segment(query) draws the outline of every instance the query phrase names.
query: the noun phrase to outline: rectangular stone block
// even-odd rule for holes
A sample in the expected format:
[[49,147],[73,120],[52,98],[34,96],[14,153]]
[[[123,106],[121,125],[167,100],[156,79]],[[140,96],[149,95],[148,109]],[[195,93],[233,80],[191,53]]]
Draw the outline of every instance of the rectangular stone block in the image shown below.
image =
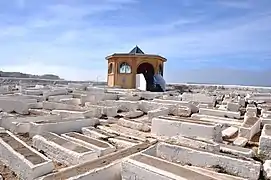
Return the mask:
[[137,101],[131,101],[117,100],[119,101],[111,100],[107,100],[99,102],[99,105],[104,106],[116,106],[118,110],[125,112],[134,111],[139,109],[139,102]]
[[47,110],[41,109],[31,109],[30,107],[29,112],[30,114],[40,116],[44,116],[51,115],[51,112]]
[[118,107],[116,106],[102,106],[89,104],[89,102],[86,102],[85,104],[88,110],[89,109],[98,109],[98,111],[100,111],[102,115],[106,115],[108,117],[114,117],[118,115]]
[[248,141],[248,139],[243,137],[238,137],[234,140],[233,145],[238,146],[244,147],[247,143]]
[[22,93],[26,95],[43,95],[43,91],[42,90],[38,90],[37,88],[37,90],[33,90],[25,89],[26,90],[22,90]]
[[271,150],[270,152],[271,146],[271,125],[269,124],[267,124],[263,127],[259,141],[259,143],[258,154],[259,154],[264,157],[264,158],[269,159],[271,158]]
[[68,90],[66,89],[54,89],[50,90],[47,90],[43,92],[43,96],[45,100],[46,99],[50,96],[63,95],[67,95],[68,94]]
[[[28,106],[29,109],[43,109],[43,103],[41,102],[37,102],[35,103],[29,103]],[[28,111],[29,111],[29,110],[28,109]]]
[[29,100],[33,99],[37,101],[34,102],[39,102],[43,101],[43,97],[42,96],[34,95],[26,95],[19,93],[18,94],[14,94],[3,96],[4,97],[9,98],[13,98],[17,100],[26,100],[31,99]]
[[93,126],[99,123],[99,120],[94,118],[90,119],[66,119],[53,121],[35,122],[31,122],[30,125],[30,133],[29,131],[30,136],[36,135],[37,134],[41,134],[44,132],[51,132],[59,134],[65,133],[73,131],[77,132],[81,132],[81,128],[84,127]]
[[220,146],[219,144],[212,141],[206,141],[201,139],[185,137],[181,136],[173,136],[175,137],[171,137],[164,141],[170,144],[179,145],[189,147],[200,149],[202,149],[213,152],[219,152],[220,150]]
[[182,107],[178,106],[170,109],[170,114],[174,115],[175,116],[186,117],[190,117],[192,113],[190,108],[184,106]]
[[[211,108],[211,110],[214,106],[214,104],[200,103],[197,105],[198,110],[200,108]],[[220,105],[223,106],[225,105]]]
[[[120,173],[121,168],[122,167],[118,166],[120,162],[119,160],[128,157],[141,151],[147,148],[150,144],[148,143],[143,143],[127,149],[123,149],[99,158],[93,161],[90,161],[72,166],[53,173],[47,175],[39,179],[40,180],[53,180],[62,179],[73,180],[78,179],[83,180],[121,180],[121,171]],[[113,168],[112,169],[109,167],[113,166]]]
[[244,159],[246,158],[239,159],[234,156],[228,156],[224,154],[207,152],[186,147],[166,144],[167,143],[159,143],[156,150],[157,156],[169,161],[178,163],[183,164],[190,164],[193,166],[204,167],[208,166],[209,167],[219,167],[223,169],[226,173],[246,178],[253,180],[258,180],[260,175],[261,167],[261,163],[250,159]]
[[246,157],[251,158],[255,156],[255,154],[252,149],[251,149],[235,146],[223,144],[220,144],[220,150],[221,152],[230,154],[239,156],[240,157]]
[[191,118],[200,120],[205,122],[209,122],[218,123],[224,126],[225,127],[229,127],[231,126],[238,127],[242,125],[243,121],[237,119],[227,118],[222,117],[214,116],[199,114],[193,114],[192,113]]
[[41,150],[49,157],[53,159],[58,162],[62,163],[66,165],[74,165],[88,161],[93,160],[98,158],[97,153],[92,149],[87,148],[80,145],[72,142],[56,134],[48,132],[41,135],[35,135],[33,138],[33,145],[36,149]]
[[271,160],[266,160],[263,165],[263,174],[266,179],[270,179],[271,177]]
[[173,120],[158,118],[153,118],[152,121],[151,132],[159,136],[168,136],[170,137],[179,135],[194,138],[192,137],[196,137],[209,140],[213,140],[217,142],[223,141],[222,140],[221,125],[203,123],[197,122],[199,123],[195,123],[183,120]]
[[57,115],[61,116],[63,118],[100,118],[102,116],[101,109],[97,108],[93,108],[89,109],[85,111],[77,111],[61,110],[52,110],[51,113]]
[[182,100],[185,101],[192,101],[204,103],[210,103],[214,104],[216,100],[216,97],[207,95],[206,94],[196,93],[197,94],[187,93],[186,92],[182,94]]
[[169,115],[170,110],[167,108],[158,108],[160,109],[156,109],[154,110],[148,111],[147,116],[148,114],[148,119],[151,121],[154,117],[165,116]]
[[190,110],[191,109],[192,114],[193,113],[197,113],[199,109],[198,108],[198,107],[190,102],[186,101],[169,100],[160,99],[154,99],[153,102],[162,103],[171,104],[175,104],[176,106],[176,104],[180,106],[185,106],[183,107],[187,106]]
[[265,118],[271,118],[271,111],[268,111],[263,109],[261,112],[261,116]]
[[127,179],[125,180],[131,179],[154,180],[152,179],[163,180],[187,180],[191,179],[210,180],[217,180],[214,178],[209,177],[211,176],[205,176],[204,174],[198,173],[182,166],[166,161],[165,160],[144,154],[140,154],[131,157],[122,162],[122,172],[121,170],[122,179]]
[[271,101],[271,96],[259,97],[254,97],[256,96],[252,97],[246,98],[247,101],[251,101],[260,102],[270,103]]
[[46,116],[25,117],[12,117],[2,118],[1,126],[10,131],[14,133],[26,133],[30,132],[30,122],[51,121],[50,120],[60,121],[61,119],[61,117],[60,116],[52,115],[48,115]]
[[61,110],[53,110],[50,112],[54,115],[58,115],[62,117],[63,118],[69,118],[67,117],[72,118],[85,118],[84,113],[86,113],[81,111],[77,111]]
[[262,125],[269,124],[271,124],[271,117],[269,118],[262,118],[264,117],[260,118],[261,120]]
[[62,99],[73,98],[73,95],[69,94],[64,94],[66,95],[60,95],[50,96],[48,97],[48,101],[53,102],[58,102]]
[[68,88],[80,90],[84,90],[82,91],[86,90],[89,84],[83,84],[79,83],[81,84],[77,83],[68,83]]
[[87,92],[92,93],[103,93],[107,92],[107,89],[105,88],[98,87],[88,86],[87,88]]
[[62,136],[69,140],[81,145],[82,146],[95,150],[96,154],[97,152],[98,157],[103,156],[110,153],[114,152],[116,149],[115,147],[108,143],[104,141],[103,141],[87,136],[74,132],[69,132],[71,133],[62,134]]
[[60,102],[66,104],[78,106],[81,105],[81,99],[77,98],[68,98],[64,99],[60,99]]
[[121,177],[121,162],[115,162],[108,165],[102,167],[96,168],[85,173],[82,173],[75,176],[69,178],[68,180],[122,180]]
[[257,114],[258,110],[257,111],[257,107],[247,107],[246,110],[248,112],[252,112],[256,114]]
[[60,103],[52,102],[48,102],[44,101],[43,104],[43,108],[49,110],[56,110],[54,109],[63,110],[79,111],[81,111],[85,110],[85,109],[79,106],[72,105]]
[[242,125],[239,129],[238,137],[239,136],[240,137],[248,138],[246,139],[251,140],[253,136],[259,132],[260,132],[261,124],[261,120],[257,117],[247,117],[249,118],[245,119],[244,123]]
[[135,94],[136,94],[142,98],[146,100],[152,100],[156,98],[162,97],[164,93],[162,92],[150,92],[144,91],[146,92],[135,92]]
[[135,119],[143,116],[144,114],[145,113],[139,110],[134,110],[136,111],[131,111],[124,113],[123,114],[123,118],[126,119],[134,119],[135,117]]
[[16,175],[22,179],[29,180],[31,180],[41,176],[49,173],[53,171],[54,167],[54,165],[52,161],[34,149],[29,146],[11,133],[7,131],[5,132],[0,132],[0,159],[5,165],[9,166],[10,169],[15,172]]
[[144,142],[149,141],[154,142],[152,141],[156,141],[156,139],[152,138],[149,133],[140,131],[133,129],[124,127],[117,124],[111,124],[108,126],[102,126],[100,125],[97,127],[98,129],[108,133],[124,137],[129,138],[135,139]]
[[238,103],[228,102],[227,105],[227,110],[231,111],[238,112],[240,108],[240,105]]
[[20,100],[0,98],[0,109],[2,109],[2,111],[10,113],[13,112],[15,112],[19,114],[27,114],[29,113],[28,108],[29,110],[29,105],[28,103],[23,101],[24,100]]
[[126,94],[128,93],[122,93],[124,94],[119,94],[119,100],[135,101],[139,101],[140,100],[140,96],[137,95],[132,93]]
[[168,108],[170,111],[171,114],[173,110],[179,106],[175,104],[157,103],[159,102],[148,101],[142,100],[144,101],[140,101],[139,105],[139,109],[144,112],[147,113],[149,111],[161,108]]
[[132,120],[128,120],[121,118],[117,121],[117,123],[118,125],[129,128],[134,129],[145,132],[149,132],[151,130],[149,126],[148,125],[144,123],[138,122]]
[[189,169],[203,174],[219,180],[247,180],[247,179],[239,177],[226,174],[217,172],[203,168],[194,166],[188,166],[186,165],[185,167],[189,168]]
[[107,133],[101,130],[97,129],[93,127],[83,127],[82,129],[82,133],[87,136],[97,139],[107,139],[111,137],[116,137],[117,135],[109,133]]
[[199,111],[200,114],[202,114],[214,116],[225,117],[239,119],[241,118],[241,116],[240,112],[225,111],[223,110],[210,109],[204,108],[200,108]]
[[115,145],[117,149],[128,148],[133,146],[137,146],[136,145],[141,143],[141,142],[136,140],[130,139],[123,137],[115,136],[117,137],[109,138],[108,137],[108,142],[110,142],[110,143]]
[[81,98],[81,104],[83,105],[87,102],[91,102],[92,104],[96,104],[100,101],[111,100],[116,100],[118,99],[118,95],[117,94],[109,93],[94,93],[96,94],[92,94],[82,95]]
[[222,133],[222,137],[225,138],[230,138],[238,132],[239,128],[231,126],[232,127],[229,127],[223,130]]

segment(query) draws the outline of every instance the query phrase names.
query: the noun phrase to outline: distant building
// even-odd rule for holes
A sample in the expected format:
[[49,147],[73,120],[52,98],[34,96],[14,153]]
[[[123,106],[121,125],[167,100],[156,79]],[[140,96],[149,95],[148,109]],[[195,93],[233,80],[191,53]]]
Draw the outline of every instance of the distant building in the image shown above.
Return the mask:
[[164,63],[167,61],[164,57],[158,55],[146,54],[137,46],[128,53],[115,53],[106,57],[106,59],[108,62],[108,73],[107,82],[109,87],[113,87],[117,86],[123,88],[130,89],[135,88],[136,84],[136,74],[143,74],[146,80],[147,84],[147,91],[153,83],[153,75],[159,73],[163,76]]

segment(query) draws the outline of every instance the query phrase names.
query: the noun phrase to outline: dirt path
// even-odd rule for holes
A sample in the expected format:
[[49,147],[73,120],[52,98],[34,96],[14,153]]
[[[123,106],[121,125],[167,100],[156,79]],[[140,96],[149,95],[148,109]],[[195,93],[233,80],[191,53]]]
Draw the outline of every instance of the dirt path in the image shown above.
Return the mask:
[[10,167],[5,166],[0,160],[0,175],[2,175],[3,179],[6,180],[17,180],[20,178],[17,178],[15,173],[12,172],[9,168]]

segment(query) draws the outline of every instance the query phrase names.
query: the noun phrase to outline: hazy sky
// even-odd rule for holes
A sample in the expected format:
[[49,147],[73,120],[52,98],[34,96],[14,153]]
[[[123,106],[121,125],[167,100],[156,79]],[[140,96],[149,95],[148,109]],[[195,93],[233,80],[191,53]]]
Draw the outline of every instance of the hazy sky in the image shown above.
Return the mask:
[[158,54],[166,57],[168,61],[165,66],[165,75],[167,82],[207,82],[235,84],[261,84],[271,85],[271,0],[265,0],[137,0],[0,0],[0,69],[7,71],[17,71],[36,74],[54,73],[66,79],[79,80],[89,80],[106,79],[107,67],[105,56],[115,52],[128,52],[137,44],[145,53]]

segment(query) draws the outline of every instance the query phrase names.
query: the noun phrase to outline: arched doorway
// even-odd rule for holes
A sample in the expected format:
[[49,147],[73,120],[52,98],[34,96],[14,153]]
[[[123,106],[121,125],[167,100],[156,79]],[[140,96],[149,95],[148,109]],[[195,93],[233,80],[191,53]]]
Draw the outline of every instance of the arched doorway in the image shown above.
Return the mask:
[[153,85],[154,67],[149,63],[143,63],[139,65],[137,69],[137,74],[143,74],[145,78],[147,84],[147,88],[146,90],[148,91],[152,89]]

